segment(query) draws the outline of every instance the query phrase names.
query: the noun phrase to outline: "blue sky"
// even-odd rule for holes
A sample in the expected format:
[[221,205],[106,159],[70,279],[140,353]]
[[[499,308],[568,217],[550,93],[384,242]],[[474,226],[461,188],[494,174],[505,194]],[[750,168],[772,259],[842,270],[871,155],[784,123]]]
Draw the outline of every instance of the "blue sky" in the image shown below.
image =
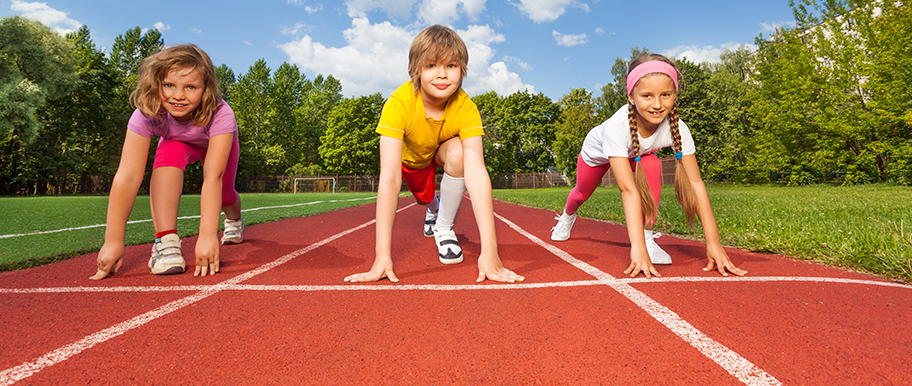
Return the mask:
[[443,24],[455,28],[470,49],[469,74],[462,85],[471,96],[493,90],[502,96],[526,89],[544,94],[555,101],[575,88],[585,88],[600,96],[600,87],[613,81],[610,69],[616,57],[628,58],[631,46],[647,47],[650,51],[688,59],[695,62],[717,61],[722,50],[753,44],[755,36],[769,34],[777,27],[795,24],[787,0],[764,1],[748,0],[658,0],[634,2],[611,0],[353,0],[169,1],[141,2],[133,0],[49,0],[45,2],[22,0],[0,0],[0,16],[22,15],[40,21],[63,33],[87,25],[97,46],[107,50],[117,36],[134,27],[160,30],[166,44],[195,43],[208,52],[216,65],[227,64],[238,75],[245,73],[256,60],[263,58],[272,70],[285,62],[297,65],[310,80],[317,74],[331,74],[342,81],[344,96],[360,96],[380,92],[385,97],[407,80],[407,51],[412,39],[421,29],[432,24]]

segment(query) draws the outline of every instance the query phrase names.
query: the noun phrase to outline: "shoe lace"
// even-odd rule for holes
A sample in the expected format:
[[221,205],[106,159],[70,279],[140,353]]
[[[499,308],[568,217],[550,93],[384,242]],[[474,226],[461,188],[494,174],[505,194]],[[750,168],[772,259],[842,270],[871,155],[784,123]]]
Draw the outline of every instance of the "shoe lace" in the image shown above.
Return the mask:
[[566,229],[571,224],[567,221],[562,220],[562,214],[558,213],[554,219],[559,221],[558,222],[555,226],[551,228],[552,231],[560,229],[562,231]]

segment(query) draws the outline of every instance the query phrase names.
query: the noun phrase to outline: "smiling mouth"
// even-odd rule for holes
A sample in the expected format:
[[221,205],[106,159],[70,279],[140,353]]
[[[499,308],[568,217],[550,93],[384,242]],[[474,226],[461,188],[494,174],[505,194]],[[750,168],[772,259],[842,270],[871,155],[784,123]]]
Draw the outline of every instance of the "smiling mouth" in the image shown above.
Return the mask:
[[449,87],[449,85],[447,84],[434,84],[433,86],[440,90],[443,90]]

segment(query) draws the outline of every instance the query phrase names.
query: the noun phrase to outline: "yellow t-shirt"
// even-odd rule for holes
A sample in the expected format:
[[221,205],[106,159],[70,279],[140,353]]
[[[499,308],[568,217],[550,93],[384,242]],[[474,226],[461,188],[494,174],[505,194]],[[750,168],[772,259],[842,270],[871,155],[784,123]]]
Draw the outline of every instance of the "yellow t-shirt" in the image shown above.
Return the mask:
[[403,164],[414,169],[421,169],[430,165],[440,144],[458,135],[462,139],[484,135],[482,121],[476,105],[461,88],[450,98],[440,120],[427,117],[420,94],[414,92],[413,82],[409,81],[398,88],[384,105],[376,132],[382,135],[403,140]]

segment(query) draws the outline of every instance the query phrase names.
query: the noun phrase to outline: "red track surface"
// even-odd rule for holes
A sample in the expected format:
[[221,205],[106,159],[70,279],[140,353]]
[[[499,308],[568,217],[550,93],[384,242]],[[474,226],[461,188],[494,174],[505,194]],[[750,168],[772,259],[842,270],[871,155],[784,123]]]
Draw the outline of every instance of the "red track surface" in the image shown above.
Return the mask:
[[[527,278],[522,284],[476,284],[479,239],[468,199],[461,209],[456,228],[467,257],[463,264],[443,267],[437,260],[432,240],[420,236],[423,212],[403,197],[392,244],[398,283],[346,284],[341,278],[370,268],[374,246],[374,204],[247,227],[244,244],[222,247],[222,272],[204,279],[187,274],[161,277],[148,274],[149,245],[128,247],[125,265],[117,275],[96,283],[86,278],[94,273],[94,254],[36,268],[0,274],[0,384],[52,384],[623,384],[912,384],[912,287],[864,275],[782,257],[728,249],[733,262],[750,272],[746,278],[723,278],[715,272],[702,272],[706,256],[702,243],[665,236],[658,241],[674,257],[674,265],[659,268],[662,279],[631,279],[621,273],[629,263],[629,246],[624,227],[578,218],[570,241],[553,244],[549,238],[554,213],[495,201],[500,255],[506,266]],[[185,258],[192,263],[195,238],[184,239]]]

